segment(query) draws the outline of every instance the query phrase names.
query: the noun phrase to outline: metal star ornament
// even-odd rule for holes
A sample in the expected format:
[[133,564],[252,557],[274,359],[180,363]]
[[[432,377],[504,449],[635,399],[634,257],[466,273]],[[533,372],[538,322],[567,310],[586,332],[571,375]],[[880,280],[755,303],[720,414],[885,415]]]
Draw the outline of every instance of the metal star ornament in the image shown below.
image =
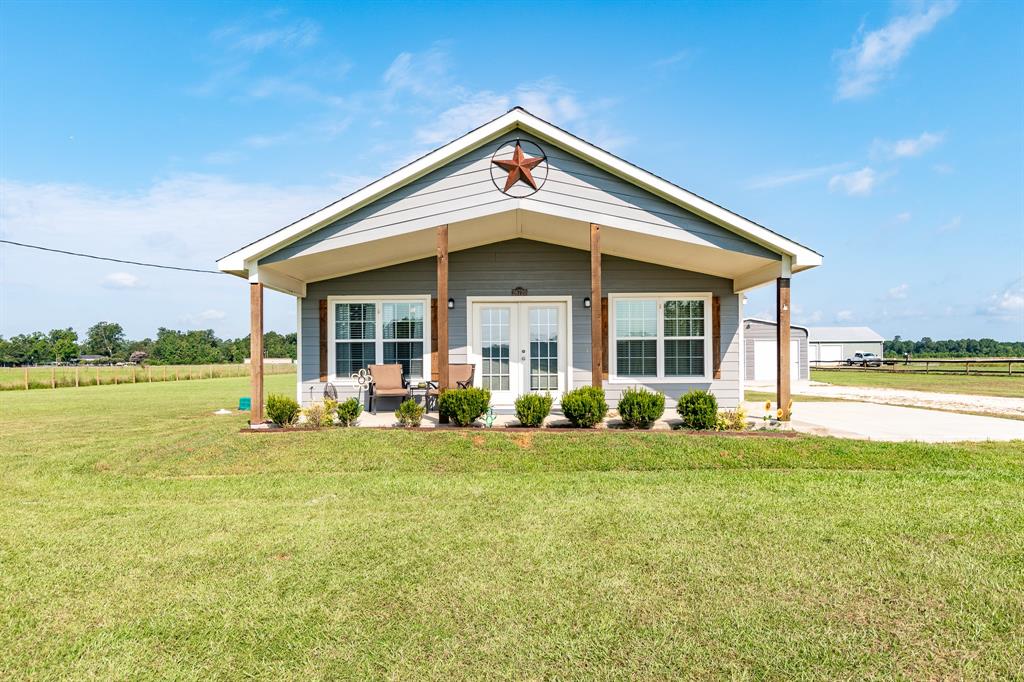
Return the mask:
[[518,182],[522,181],[535,190],[539,189],[538,185],[530,171],[544,161],[544,157],[526,157],[521,146],[517,141],[511,160],[492,160],[492,163],[507,171],[508,175],[503,191],[506,192]]

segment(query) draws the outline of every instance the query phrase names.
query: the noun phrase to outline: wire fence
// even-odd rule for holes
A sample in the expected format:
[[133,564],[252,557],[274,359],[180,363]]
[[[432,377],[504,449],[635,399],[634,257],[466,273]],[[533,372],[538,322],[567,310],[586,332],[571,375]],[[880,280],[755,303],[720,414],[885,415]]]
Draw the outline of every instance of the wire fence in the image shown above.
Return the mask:
[[[250,368],[249,364],[212,364],[208,365],[84,366],[46,366],[0,367],[0,390],[48,389],[105,385],[118,385],[142,383],[184,381],[249,376]],[[264,375],[294,374],[297,368],[294,364],[264,363]]]
[[811,361],[811,369],[835,371],[870,372],[904,373],[911,374],[952,374],[974,376],[1024,376],[1024,358],[924,358],[920,359],[892,358],[884,358],[878,366],[848,365],[843,362]]

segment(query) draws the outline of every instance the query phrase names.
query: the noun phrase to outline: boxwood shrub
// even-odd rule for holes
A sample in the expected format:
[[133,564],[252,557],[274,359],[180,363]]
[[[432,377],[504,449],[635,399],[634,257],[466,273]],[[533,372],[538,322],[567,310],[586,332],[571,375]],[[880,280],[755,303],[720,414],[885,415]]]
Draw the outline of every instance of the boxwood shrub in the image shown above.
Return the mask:
[[539,427],[550,413],[553,401],[552,397],[548,392],[542,395],[537,393],[527,393],[518,397],[515,402],[515,413],[517,418],[522,425],[528,427]]
[[363,405],[357,398],[353,397],[337,404],[335,409],[335,413],[341,426],[348,427],[355,424],[363,409]]
[[680,397],[677,404],[677,412],[682,419],[684,428],[696,430],[715,430],[718,419],[718,409],[717,400],[714,395],[706,391],[697,389],[689,392]]
[[266,415],[273,423],[279,426],[284,427],[293,425],[298,419],[300,412],[300,406],[294,399],[282,394],[269,394],[266,400]]
[[448,418],[450,422],[458,426],[469,426],[478,419],[487,411],[490,404],[491,394],[489,390],[476,387],[448,389],[439,396],[438,404],[439,416]]
[[394,412],[397,421],[403,426],[412,427],[419,427],[425,410],[424,406],[421,405],[412,399],[405,399]]
[[585,386],[567,392],[562,396],[561,403],[562,412],[569,421],[576,427],[591,428],[602,421],[608,412],[608,407],[603,389],[590,386]]
[[620,397],[617,408],[619,416],[625,425],[631,428],[649,429],[664,413],[665,397],[662,393],[650,391],[644,388],[637,388],[629,387]]

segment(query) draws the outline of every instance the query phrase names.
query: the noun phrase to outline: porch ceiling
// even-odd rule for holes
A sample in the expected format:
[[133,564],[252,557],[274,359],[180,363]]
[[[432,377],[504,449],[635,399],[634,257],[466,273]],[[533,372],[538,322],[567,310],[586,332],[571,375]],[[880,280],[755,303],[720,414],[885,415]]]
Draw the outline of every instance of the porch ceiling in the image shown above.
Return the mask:
[[[721,247],[693,234],[670,228],[653,228],[644,233],[597,221],[602,227],[602,253],[735,280],[746,278],[748,286],[755,278],[757,286],[777,277],[781,267],[781,257],[771,258]],[[274,289],[274,278],[308,283],[435,256],[436,231],[431,227],[388,237],[359,235],[337,240],[335,248],[259,265],[260,278]],[[513,209],[449,224],[449,252],[459,251],[506,240],[521,238],[589,251],[590,224],[579,220],[521,209]]]

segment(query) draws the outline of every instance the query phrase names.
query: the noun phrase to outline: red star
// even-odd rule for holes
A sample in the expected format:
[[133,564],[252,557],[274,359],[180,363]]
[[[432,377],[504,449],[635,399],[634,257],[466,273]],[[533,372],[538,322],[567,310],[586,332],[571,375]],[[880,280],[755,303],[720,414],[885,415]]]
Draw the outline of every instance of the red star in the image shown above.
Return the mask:
[[523,181],[535,190],[539,187],[530,172],[545,159],[541,157],[526,157],[518,141],[511,160],[495,160],[491,162],[509,172],[503,191],[507,192],[516,182]]

